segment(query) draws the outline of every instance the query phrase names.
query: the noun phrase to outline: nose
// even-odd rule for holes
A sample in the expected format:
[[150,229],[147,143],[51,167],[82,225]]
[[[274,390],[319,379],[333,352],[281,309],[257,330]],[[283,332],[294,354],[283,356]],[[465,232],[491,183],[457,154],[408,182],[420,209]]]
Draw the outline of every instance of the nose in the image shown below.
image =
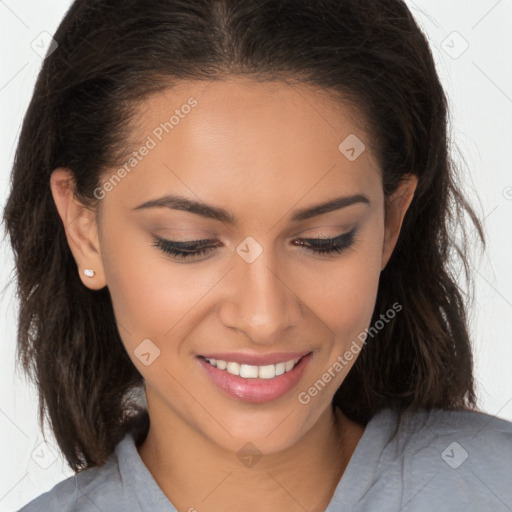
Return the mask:
[[293,289],[293,284],[297,279],[290,279],[290,274],[274,264],[270,267],[270,261],[265,250],[254,262],[248,263],[240,259],[236,264],[237,268],[231,273],[229,286],[230,292],[225,298],[220,308],[220,316],[223,324],[242,333],[254,343],[262,345],[283,342],[285,330],[298,324],[303,315],[303,310],[301,298],[297,296]]

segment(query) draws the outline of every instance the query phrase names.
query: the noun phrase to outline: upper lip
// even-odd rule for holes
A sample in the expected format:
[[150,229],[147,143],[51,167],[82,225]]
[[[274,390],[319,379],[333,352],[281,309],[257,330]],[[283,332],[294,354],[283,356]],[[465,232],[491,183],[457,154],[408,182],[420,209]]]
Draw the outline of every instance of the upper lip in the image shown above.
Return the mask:
[[202,354],[201,357],[232,362],[236,362],[240,364],[244,364],[256,366],[261,366],[285,362],[296,359],[299,359],[310,352],[283,352],[268,354],[231,353],[218,353]]

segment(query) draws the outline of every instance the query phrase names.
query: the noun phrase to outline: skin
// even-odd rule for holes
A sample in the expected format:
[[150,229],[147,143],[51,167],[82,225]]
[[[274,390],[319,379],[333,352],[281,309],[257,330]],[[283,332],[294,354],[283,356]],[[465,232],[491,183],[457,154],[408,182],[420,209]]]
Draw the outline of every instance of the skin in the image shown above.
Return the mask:
[[[361,115],[323,91],[282,83],[260,83],[234,78],[213,82],[188,82],[147,99],[140,108],[135,130],[131,131],[135,151],[172,112],[193,97],[199,102],[99,203],[97,215],[74,198],[70,170],[59,167],[51,176],[52,193],[84,285],[94,290],[109,287],[122,340],[134,364],[144,378],[151,424],[148,436],[137,450],[156,481],[178,510],[322,511],[326,507],[365,429],[331,408],[332,397],[354,363],[356,356],[305,406],[297,400],[298,393],[307,390],[371,323],[380,275],[395,246],[405,214],[418,182],[411,174],[387,203],[383,193],[380,168],[373,154],[371,140],[360,124]],[[282,397],[266,403],[249,403],[230,397],[214,386],[197,363],[196,356],[214,351],[264,353],[287,351],[313,351],[313,356],[298,386]],[[143,202],[174,192],[227,210],[238,220],[235,226],[188,212],[167,208],[133,209]],[[154,235],[179,241],[209,238],[222,244],[188,263],[175,260],[152,245]],[[340,254],[316,255],[291,242],[300,238],[329,238],[358,227],[353,245]],[[359,203],[292,224],[289,219],[294,211],[338,196],[365,193],[371,203]],[[355,134],[367,147],[357,159],[351,162],[337,147],[349,134]],[[250,235],[264,250],[252,264],[241,258],[235,249]],[[133,352],[145,338],[160,349],[160,355],[146,367]],[[249,468],[236,455],[250,441],[263,456]],[[83,268],[94,268],[94,278],[83,276]]]

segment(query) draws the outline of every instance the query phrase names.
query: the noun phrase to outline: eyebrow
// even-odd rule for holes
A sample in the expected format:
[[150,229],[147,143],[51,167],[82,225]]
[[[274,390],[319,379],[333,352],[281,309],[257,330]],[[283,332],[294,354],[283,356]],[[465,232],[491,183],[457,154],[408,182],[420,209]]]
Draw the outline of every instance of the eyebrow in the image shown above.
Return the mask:
[[[179,195],[170,194],[159,198],[148,201],[132,209],[137,210],[153,208],[160,208],[164,207],[177,210],[185,211],[235,226],[237,223],[236,218],[229,212],[223,208],[217,207],[201,202],[189,199]],[[361,203],[370,204],[369,198],[363,194],[356,194],[349,196],[341,196],[313,206],[296,210],[291,217],[291,222],[298,222],[340,209],[354,204]]]

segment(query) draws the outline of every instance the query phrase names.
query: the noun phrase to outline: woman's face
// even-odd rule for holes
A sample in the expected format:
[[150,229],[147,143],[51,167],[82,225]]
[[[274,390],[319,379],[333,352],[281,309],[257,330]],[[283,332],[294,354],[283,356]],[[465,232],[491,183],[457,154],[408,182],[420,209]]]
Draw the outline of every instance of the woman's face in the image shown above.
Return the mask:
[[[148,100],[140,107],[133,133],[135,154],[121,172],[118,167],[106,173],[96,193],[100,199],[97,277],[81,277],[89,287],[109,286],[120,334],[130,357],[144,378],[152,423],[185,425],[227,449],[237,450],[249,440],[264,454],[283,449],[298,441],[319,419],[355,361],[374,309],[380,273],[390,257],[408,202],[404,203],[386,232],[381,172],[356,114],[327,95],[303,86],[281,84],[232,81],[188,82]],[[180,257],[165,252],[175,242],[189,242],[206,240],[203,254]],[[322,239],[339,238],[339,251],[315,253],[313,248],[322,249]],[[355,198],[329,208],[314,208],[340,198]],[[221,360],[216,369],[204,357]],[[304,357],[295,365],[278,364]],[[81,266],[95,268],[91,258]],[[242,376],[232,375],[242,368]]]

